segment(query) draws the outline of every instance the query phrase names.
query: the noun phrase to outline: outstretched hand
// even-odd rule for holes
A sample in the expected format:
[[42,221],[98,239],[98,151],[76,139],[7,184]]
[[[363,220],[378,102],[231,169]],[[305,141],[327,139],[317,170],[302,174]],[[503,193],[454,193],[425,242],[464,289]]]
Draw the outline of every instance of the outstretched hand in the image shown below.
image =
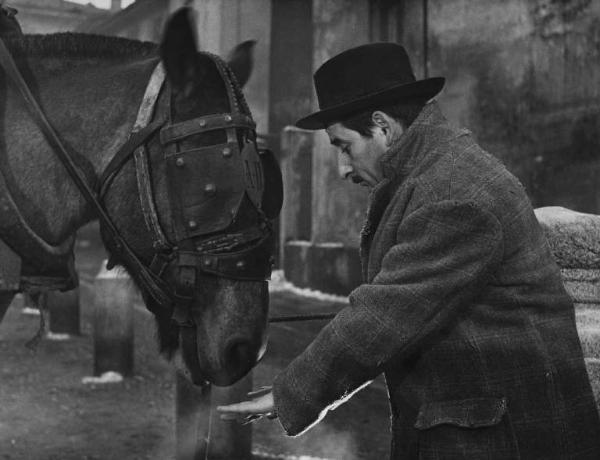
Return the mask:
[[221,414],[221,419],[226,420],[236,420],[244,424],[252,422],[263,417],[272,419],[276,418],[273,396],[271,390],[272,387],[262,387],[261,389],[248,393],[248,396],[252,398],[251,400],[224,406],[218,406],[217,409]]

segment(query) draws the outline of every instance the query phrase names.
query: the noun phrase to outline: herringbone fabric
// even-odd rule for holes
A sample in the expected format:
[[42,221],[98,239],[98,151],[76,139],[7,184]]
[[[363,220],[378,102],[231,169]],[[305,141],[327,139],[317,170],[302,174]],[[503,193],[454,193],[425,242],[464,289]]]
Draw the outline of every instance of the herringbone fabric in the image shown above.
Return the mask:
[[332,406],[384,371],[389,390],[392,412],[392,459],[600,459],[600,423],[576,331],[573,306],[522,185],[494,158],[481,150],[468,131],[451,128],[435,103],[430,103],[384,158],[385,179],[373,190],[360,246],[365,282],[350,294],[350,303],[321,332],[312,344],[274,380],[274,398],[280,421],[289,434],[301,433]]

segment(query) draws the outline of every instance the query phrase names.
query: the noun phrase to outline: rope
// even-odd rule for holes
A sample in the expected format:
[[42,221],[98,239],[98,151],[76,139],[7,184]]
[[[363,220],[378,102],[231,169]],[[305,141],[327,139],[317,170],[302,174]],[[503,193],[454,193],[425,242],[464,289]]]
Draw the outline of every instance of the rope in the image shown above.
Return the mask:
[[337,313],[330,312],[332,313],[327,313],[308,315],[300,315],[282,316],[278,316],[269,318],[269,323],[289,322],[293,322],[313,320],[329,320],[334,318]]
[[25,347],[32,351],[36,351],[39,344],[45,333],[46,327],[46,323],[44,315],[44,311],[46,302],[46,293],[40,292],[35,300],[36,307],[38,310],[40,315],[39,326],[37,331],[35,335],[29,340],[25,343]]

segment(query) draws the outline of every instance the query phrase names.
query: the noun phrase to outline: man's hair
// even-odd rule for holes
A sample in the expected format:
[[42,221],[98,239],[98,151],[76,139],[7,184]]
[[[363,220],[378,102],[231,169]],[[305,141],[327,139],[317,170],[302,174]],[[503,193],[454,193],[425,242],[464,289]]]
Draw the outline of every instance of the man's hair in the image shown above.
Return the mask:
[[371,108],[352,115],[340,121],[342,125],[349,129],[356,131],[363,136],[369,138],[373,137],[371,129],[375,127],[372,118],[373,111],[381,111],[387,114],[391,117],[397,120],[403,125],[405,129],[413,123],[425,105],[426,101],[412,101],[408,103],[400,103],[384,106]]

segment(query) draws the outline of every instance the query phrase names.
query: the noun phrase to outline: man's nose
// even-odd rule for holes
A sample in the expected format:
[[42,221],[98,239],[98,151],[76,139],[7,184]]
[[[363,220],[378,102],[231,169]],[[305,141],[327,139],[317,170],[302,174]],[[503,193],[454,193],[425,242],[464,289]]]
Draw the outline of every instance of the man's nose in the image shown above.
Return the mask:
[[338,153],[338,171],[340,178],[345,179],[353,172],[353,168],[350,163],[349,161],[344,154],[340,153]]

